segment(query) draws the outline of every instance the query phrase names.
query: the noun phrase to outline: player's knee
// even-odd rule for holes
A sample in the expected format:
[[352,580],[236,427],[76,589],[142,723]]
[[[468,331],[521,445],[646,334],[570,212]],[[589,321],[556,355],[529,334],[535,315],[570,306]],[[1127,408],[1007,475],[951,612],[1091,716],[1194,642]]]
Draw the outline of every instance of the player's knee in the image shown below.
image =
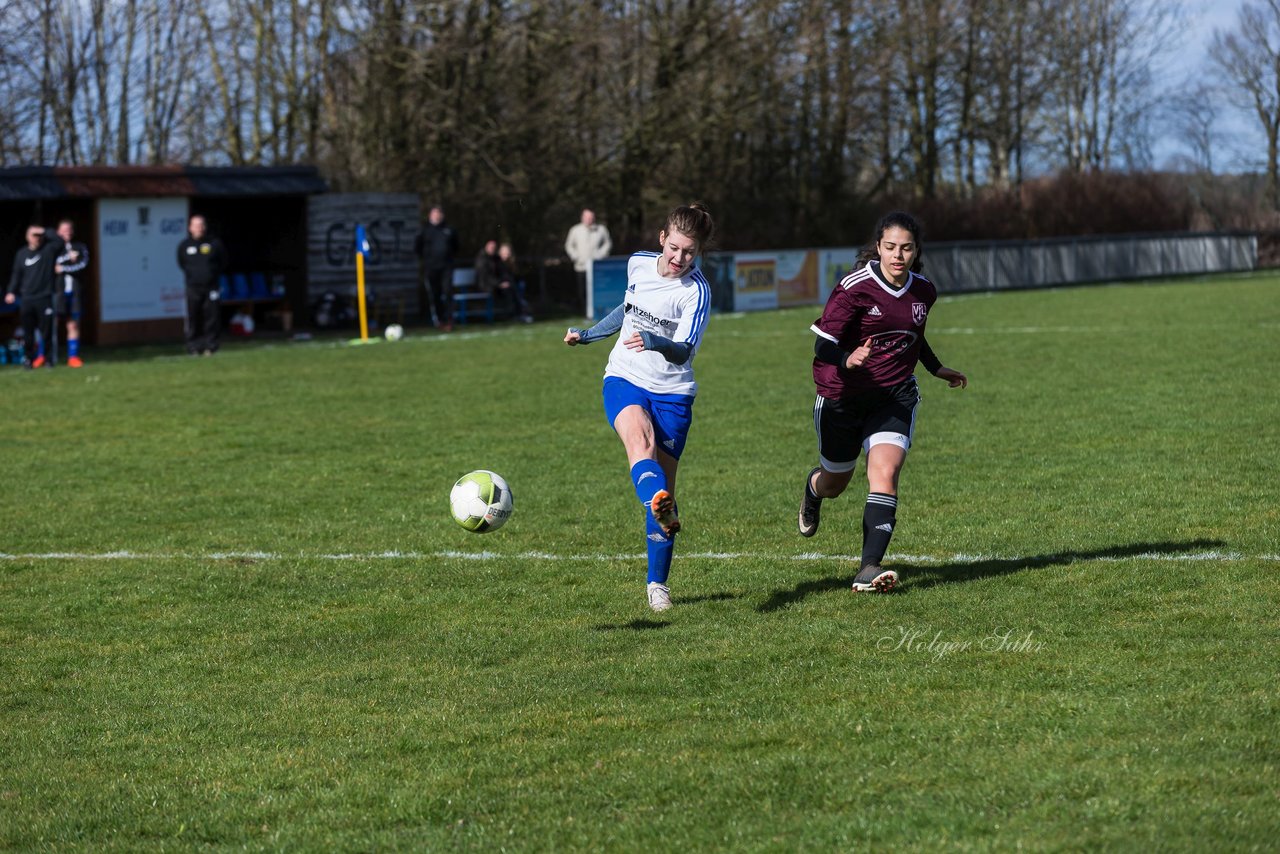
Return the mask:
[[881,465],[879,466],[869,466],[867,470],[868,484],[871,491],[889,494],[896,494],[900,467],[889,465]]
[[824,499],[838,498],[847,488],[851,480],[852,472],[840,473],[834,473],[824,470],[819,472],[814,485],[815,494]]

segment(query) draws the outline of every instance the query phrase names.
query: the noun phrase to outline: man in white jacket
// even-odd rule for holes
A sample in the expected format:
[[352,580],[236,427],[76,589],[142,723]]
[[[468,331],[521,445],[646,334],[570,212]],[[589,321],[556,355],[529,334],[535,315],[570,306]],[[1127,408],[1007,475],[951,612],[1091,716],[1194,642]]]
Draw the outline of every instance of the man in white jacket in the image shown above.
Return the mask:
[[578,282],[578,288],[586,306],[588,282],[588,273],[593,261],[607,256],[611,250],[612,242],[608,230],[604,225],[597,223],[594,212],[589,209],[583,209],[580,222],[576,224],[569,230],[565,243],[565,251],[573,263]]

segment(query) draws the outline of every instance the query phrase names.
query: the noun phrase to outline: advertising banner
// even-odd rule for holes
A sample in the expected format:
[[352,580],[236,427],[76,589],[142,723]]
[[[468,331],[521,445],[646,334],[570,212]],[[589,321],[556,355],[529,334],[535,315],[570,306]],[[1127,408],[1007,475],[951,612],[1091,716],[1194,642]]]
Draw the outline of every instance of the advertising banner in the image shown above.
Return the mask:
[[819,251],[820,265],[819,279],[820,301],[825,303],[832,289],[847,275],[859,266],[857,259],[860,250],[856,248],[839,248]]
[[777,302],[780,307],[815,304],[819,302],[818,263],[818,252],[811,250],[779,251],[776,256]]
[[593,266],[591,286],[593,299],[591,308],[593,320],[599,321],[624,301],[627,288],[628,257],[612,257],[594,261]]
[[735,258],[735,288],[734,311],[752,311],[778,308],[777,263],[778,253],[736,253]]
[[178,244],[185,238],[188,203],[186,198],[156,197],[152,198],[107,198],[98,200],[98,252],[96,260],[100,273],[100,320],[105,323],[126,321],[181,318],[185,316],[184,281],[176,260]]

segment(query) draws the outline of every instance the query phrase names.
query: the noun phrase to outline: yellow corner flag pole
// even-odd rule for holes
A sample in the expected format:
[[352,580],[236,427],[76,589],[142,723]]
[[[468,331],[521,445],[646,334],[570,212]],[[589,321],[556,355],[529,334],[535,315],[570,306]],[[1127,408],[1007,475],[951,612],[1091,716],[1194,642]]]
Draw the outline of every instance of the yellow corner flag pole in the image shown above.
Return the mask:
[[366,301],[364,257],[369,248],[364,227],[360,225],[356,225],[356,259],[358,306],[362,342],[368,342],[368,331]]

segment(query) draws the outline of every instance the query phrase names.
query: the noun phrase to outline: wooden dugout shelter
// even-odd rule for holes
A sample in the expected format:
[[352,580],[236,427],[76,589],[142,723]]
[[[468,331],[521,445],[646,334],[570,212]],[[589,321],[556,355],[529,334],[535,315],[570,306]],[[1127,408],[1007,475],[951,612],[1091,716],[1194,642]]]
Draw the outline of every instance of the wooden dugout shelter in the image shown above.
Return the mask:
[[24,245],[25,228],[34,223],[53,227],[63,218],[74,222],[76,239],[86,244],[91,259],[83,280],[82,340],[95,345],[181,340],[185,313],[184,282],[176,261],[177,244],[186,236],[187,216],[198,213],[206,217],[210,233],[224,241],[228,254],[229,289],[224,296],[224,309],[303,316],[307,301],[307,198],[328,190],[317,169],[309,166],[263,167],[128,166],[48,167],[0,168],[0,265],[7,285],[15,251]]

